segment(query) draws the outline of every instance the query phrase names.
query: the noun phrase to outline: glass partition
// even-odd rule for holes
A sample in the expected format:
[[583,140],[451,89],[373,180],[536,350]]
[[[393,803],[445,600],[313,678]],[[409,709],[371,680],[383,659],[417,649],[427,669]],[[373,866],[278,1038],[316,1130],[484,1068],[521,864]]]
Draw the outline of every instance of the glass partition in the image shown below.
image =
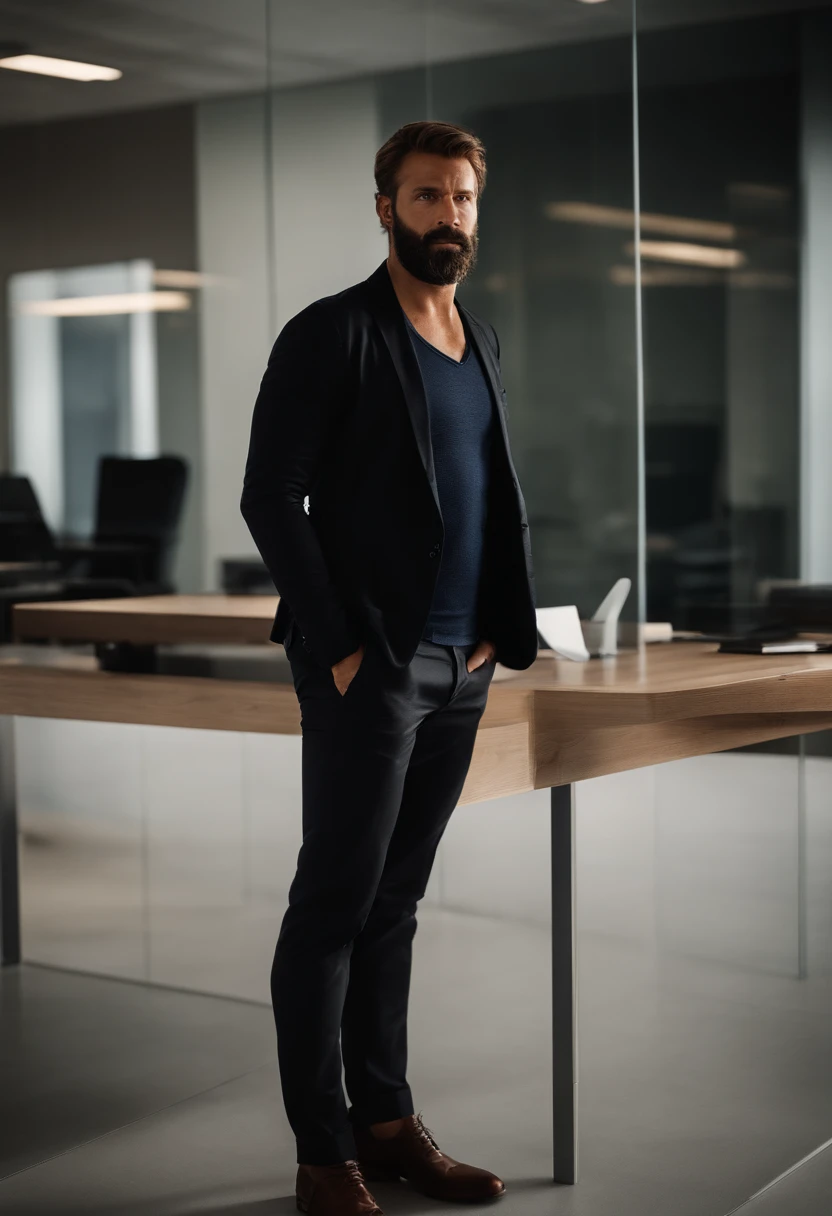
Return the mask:
[[787,13],[690,25],[684,20],[689,6],[668,4],[672,28],[638,30],[641,215],[641,276],[644,320],[646,493],[649,616],[684,629],[724,630],[754,624],[771,581],[793,579],[801,574],[799,541],[801,166],[801,16]]
[[158,456],[158,366],[153,306],[161,303],[166,310],[187,311],[192,303],[186,292],[154,292],[154,266],[140,259],[129,263],[21,273],[10,276],[8,287],[12,381],[10,401],[11,469],[30,477],[49,525],[60,533],[88,538],[95,529],[95,496],[98,460],[105,455]]
[[[38,112],[0,131],[9,186],[3,193],[3,322],[0,355],[9,360],[9,472],[29,478],[51,539],[89,541],[97,527],[98,460],[103,456],[177,456],[187,464],[187,485],[171,573],[174,590],[188,594],[218,587],[208,549],[238,553],[245,533],[238,506],[247,418],[268,348],[268,316],[238,380],[235,344],[241,331],[211,329],[219,300],[231,298],[228,314],[254,309],[252,264],[264,267],[264,244],[251,217],[265,217],[264,169],[267,153],[262,116],[268,75],[266,0],[243,0],[231,6],[181,0],[174,6],[157,6],[153,42],[141,47],[118,5],[99,5],[95,39],[84,43],[84,18],[50,15],[56,38],[78,46],[80,59],[100,61],[92,50],[116,43],[124,72],[114,109],[106,86],[37,82]],[[240,868],[216,862],[241,852],[240,811],[233,798],[237,737],[214,742],[197,762],[188,756],[185,736],[110,724],[23,719],[16,722],[24,958],[31,961],[133,979],[207,986],[198,966],[186,973],[198,908],[209,925],[204,883],[212,884],[212,905],[224,908]],[[196,808],[199,770],[225,798]],[[238,444],[223,464],[222,408]],[[202,251],[225,224],[219,256],[205,259]],[[34,104],[35,78],[20,77],[19,94]],[[217,515],[235,541],[215,545]],[[94,666],[92,647],[79,646],[73,661]],[[204,353],[212,343],[220,356],[212,364]],[[210,125],[212,104],[226,117]],[[38,585],[29,585],[25,598],[39,599]],[[166,763],[171,750],[181,763]]]
[[[259,562],[238,507],[253,403],[275,333],[309,302],[366,278],[388,254],[373,207],[375,150],[400,124],[429,116],[469,126],[486,144],[489,182],[481,202],[479,260],[460,297],[498,331],[512,447],[529,513],[539,607],[574,603],[586,617],[622,575],[634,582],[624,617],[670,622],[678,629],[736,629],[758,621],[770,586],[797,579],[832,582],[829,367],[832,5],[755,0],[639,0],[635,32],[630,3],[392,3],[266,0],[224,6],[183,3],[204,87],[162,109],[75,117],[7,145],[28,191],[12,217],[20,239],[8,263],[13,303],[106,292],[58,288],[41,277],[140,265],[143,291],[172,293],[187,304],[144,314],[140,327],[153,360],[131,381],[132,319],[84,318],[12,329],[11,360],[32,408],[14,408],[15,467],[35,478],[51,526],[91,527],[91,463],[104,447],[183,454],[191,471],[177,563],[177,591],[235,590],[229,569]],[[829,737],[823,734],[600,778],[577,789],[583,1138],[587,1187],[640,1211],[726,1211],[829,1134],[828,928],[832,898]],[[268,966],[300,839],[300,739],[28,720],[18,730],[26,957],[35,961],[266,1001]],[[456,811],[423,906],[423,957],[440,958],[454,984],[415,975],[414,1065],[453,1108],[463,1072],[493,1069],[494,1102],[534,1111],[535,1137],[523,1162],[530,1178],[548,1171],[549,936],[548,792],[541,790]],[[428,1028],[437,1009],[460,1070],[441,1070]],[[105,149],[112,170],[102,185],[90,148]],[[526,1042],[535,1043],[535,1068],[514,1067]],[[218,39],[230,49],[221,71],[210,53]],[[493,1000],[495,977],[512,999]],[[51,194],[38,165],[52,164]],[[274,594],[261,568],[255,588]],[[690,1187],[692,1144],[699,1189]]]
[[[499,335],[513,449],[529,513],[539,606],[576,604],[583,619],[589,618],[617,579],[628,576],[634,585],[624,616],[636,620],[639,576],[638,441],[635,290],[631,251],[626,275],[621,276],[622,248],[634,241],[631,43],[624,20],[612,38],[610,16],[602,7],[563,4],[517,18],[516,34],[527,46],[510,52],[434,62],[431,71],[431,114],[472,127],[485,141],[490,174],[482,204],[479,264],[460,298],[495,325]],[[442,23],[435,24],[430,45],[433,52],[442,44]],[[394,101],[396,80],[386,80],[387,95]]]
[[[521,6],[511,15],[441,8],[430,2],[379,10],[371,17],[359,6],[292,5],[285,0],[272,0],[269,8],[272,86],[270,191],[274,229],[274,315],[278,326],[312,300],[364,278],[386,257],[387,243],[374,214],[372,173],[375,150],[400,124],[427,117],[459,123],[475,131],[486,144],[489,176],[480,211],[479,263],[459,297],[499,331],[512,446],[529,512],[540,606],[573,603],[589,616],[618,577],[638,578],[638,514],[635,299],[632,275],[624,285],[613,274],[619,244],[634,240],[630,16],[563,0],[542,8]],[[290,50],[317,21],[322,33],[328,70],[293,62]],[[606,207],[620,216],[612,237],[597,224],[596,213]],[[634,590],[626,610],[634,620],[638,598]]]
[[[722,634],[777,623],[767,599],[772,588],[798,580],[830,582],[828,531],[828,341],[819,337],[828,327],[830,87],[832,5],[704,5],[695,13],[683,1],[640,6],[637,36],[640,173],[640,263],[644,328],[647,592],[648,619],[671,621],[676,628]],[[828,813],[830,790],[828,735],[820,733],[657,766],[652,772],[644,845],[652,854],[654,936],[643,936],[641,960],[650,959],[647,986],[653,993],[653,1039],[661,1067],[666,1136],[677,1144],[697,1138],[697,1176],[719,1179],[718,1209],[740,1204],[827,1140],[830,1116],[828,951],[823,940],[832,900]],[[744,1152],[726,1169],[724,1147],[742,1139]],[[765,1111],[789,1110],[788,1126],[771,1127]]]

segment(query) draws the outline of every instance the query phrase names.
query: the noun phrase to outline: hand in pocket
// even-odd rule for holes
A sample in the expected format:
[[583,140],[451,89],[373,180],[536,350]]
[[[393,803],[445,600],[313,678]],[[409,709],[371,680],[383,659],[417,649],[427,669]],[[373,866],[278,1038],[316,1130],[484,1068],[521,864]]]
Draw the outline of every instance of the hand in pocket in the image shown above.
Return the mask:
[[334,681],[339,692],[343,696],[357,673],[364,659],[365,649],[362,645],[355,651],[331,667]]
[[467,669],[469,673],[485,663],[490,661],[494,658],[496,651],[494,644],[484,639],[481,639],[467,660]]

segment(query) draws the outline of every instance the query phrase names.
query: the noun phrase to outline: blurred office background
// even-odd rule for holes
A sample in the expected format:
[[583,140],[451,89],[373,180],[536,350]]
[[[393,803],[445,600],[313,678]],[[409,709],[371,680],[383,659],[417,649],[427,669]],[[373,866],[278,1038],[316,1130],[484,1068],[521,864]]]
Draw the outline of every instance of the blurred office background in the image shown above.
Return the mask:
[[[619,576],[634,580],[627,614],[692,630],[743,629],[760,620],[774,586],[832,583],[832,5],[826,0],[446,0],[0,0],[2,52],[28,51],[119,68],[119,80],[84,83],[0,70],[0,463],[5,509],[27,525],[0,560],[36,559],[44,568],[0,587],[5,611],[20,598],[271,589],[238,508],[253,403],[274,335],[305,304],[367,276],[387,254],[372,205],[374,151],[402,123],[429,116],[471,126],[488,147],[479,265],[461,296],[499,332],[513,451],[529,509],[540,606],[573,603],[587,616]],[[832,745],[822,734],[581,783],[577,793],[584,1179],[574,1194],[545,1189],[547,1142],[548,795],[542,792],[459,808],[448,831],[423,911],[413,998],[414,1077],[449,1132],[463,1127],[473,1152],[493,1131],[494,1101],[529,1138],[494,1164],[528,1182],[505,1201],[512,1212],[724,1214],[832,1136]],[[50,1186],[87,1193],[85,1211],[116,1212],[127,1141],[112,1141],[104,1164],[84,1141],[181,1101],[180,1123],[146,1123],[148,1155],[170,1135],[220,1143],[195,1094],[225,1083],[231,1112],[266,1154],[279,1121],[270,1056],[267,972],[301,833],[298,738],[21,719],[16,724],[25,960],[19,1008],[74,1010],[36,1023],[27,1051],[49,1051],[66,1093],[83,1089],[102,1054],[106,1113],[87,1102],[68,1131],[33,1096],[0,1151],[3,1175],[73,1147],[60,1165],[0,1181],[13,1211],[45,1211]],[[136,1182],[136,1211],[195,1211],[151,1168]],[[251,1178],[219,1152],[199,1159],[199,1174],[246,1195]]]

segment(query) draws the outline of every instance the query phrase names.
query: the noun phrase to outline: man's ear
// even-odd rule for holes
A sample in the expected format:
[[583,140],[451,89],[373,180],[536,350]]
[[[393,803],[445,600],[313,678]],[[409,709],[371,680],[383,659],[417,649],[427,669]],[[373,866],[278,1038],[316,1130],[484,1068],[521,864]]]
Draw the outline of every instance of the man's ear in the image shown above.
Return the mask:
[[376,212],[383,229],[389,234],[392,227],[392,209],[391,200],[387,195],[376,194]]

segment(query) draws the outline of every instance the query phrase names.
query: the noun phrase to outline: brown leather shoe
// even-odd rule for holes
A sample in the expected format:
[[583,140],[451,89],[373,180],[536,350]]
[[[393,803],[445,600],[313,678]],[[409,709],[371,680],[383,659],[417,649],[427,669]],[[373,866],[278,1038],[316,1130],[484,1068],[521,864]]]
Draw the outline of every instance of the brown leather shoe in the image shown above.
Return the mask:
[[296,1184],[296,1200],[298,1209],[309,1216],[384,1216],[367,1187],[358,1163],[351,1160],[328,1166],[299,1165]]
[[488,1171],[456,1161],[440,1150],[431,1132],[425,1126],[420,1115],[408,1116],[399,1132],[389,1139],[377,1138],[368,1128],[354,1127],[360,1168],[368,1180],[393,1181],[404,1178],[417,1190],[430,1197],[447,1201],[480,1202],[502,1196],[506,1189],[502,1180]]

